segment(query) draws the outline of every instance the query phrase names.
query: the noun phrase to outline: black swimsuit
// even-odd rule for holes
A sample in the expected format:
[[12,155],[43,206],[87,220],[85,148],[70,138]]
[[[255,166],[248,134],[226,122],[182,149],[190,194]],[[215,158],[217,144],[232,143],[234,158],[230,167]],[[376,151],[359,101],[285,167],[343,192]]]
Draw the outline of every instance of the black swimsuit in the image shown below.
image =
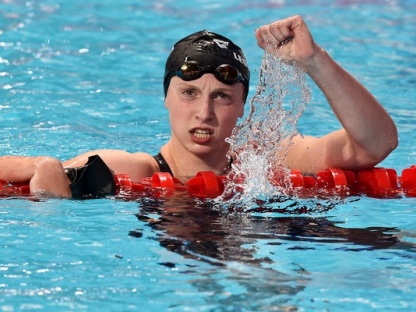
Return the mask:
[[153,156],[154,158],[157,162],[159,166],[160,172],[166,172],[170,173],[173,177],[173,175],[172,171],[168,164],[164,158],[161,154],[161,153],[156,154],[158,155]]

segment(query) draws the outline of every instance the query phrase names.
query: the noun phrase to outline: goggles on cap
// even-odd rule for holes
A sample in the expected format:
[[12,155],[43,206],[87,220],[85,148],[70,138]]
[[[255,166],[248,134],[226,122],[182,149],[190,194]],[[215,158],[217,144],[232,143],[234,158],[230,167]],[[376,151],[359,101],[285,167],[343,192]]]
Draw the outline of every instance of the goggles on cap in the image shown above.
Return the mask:
[[185,81],[190,81],[195,80],[199,78],[203,75],[207,73],[214,74],[217,80],[228,85],[231,85],[240,82],[244,83],[246,80],[237,69],[233,65],[227,64],[223,64],[214,69],[213,68],[200,66],[196,61],[186,61],[182,66],[177,69],[172,71],[165,79],[165,88],[167,87],[166,84],[172,76],[177,76]]

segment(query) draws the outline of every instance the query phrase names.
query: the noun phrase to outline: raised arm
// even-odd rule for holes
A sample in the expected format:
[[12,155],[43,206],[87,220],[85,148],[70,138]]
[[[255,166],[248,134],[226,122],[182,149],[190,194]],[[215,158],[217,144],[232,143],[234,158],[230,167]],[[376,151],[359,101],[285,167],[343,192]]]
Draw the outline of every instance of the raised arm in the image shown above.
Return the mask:
[[392,119],[380,104],[365,87],[340,66],[321,48],[314,41],[303,19],[299,16],[294,16],[283,20],[263,26],[256,31],[256,36],[259,46],[277,55],[287,62],[294,62],[303,68],[319,87],[326,97],[333,111],[341,123],[343,128],[319,138],[307,136],[296,136],[293,140],[286,159],[289,167],[299,169],[304,172],[315,173],[321,170],[332,167],[355,170],[374,166],[390,154],[397,146],[398,142],[397,129]]

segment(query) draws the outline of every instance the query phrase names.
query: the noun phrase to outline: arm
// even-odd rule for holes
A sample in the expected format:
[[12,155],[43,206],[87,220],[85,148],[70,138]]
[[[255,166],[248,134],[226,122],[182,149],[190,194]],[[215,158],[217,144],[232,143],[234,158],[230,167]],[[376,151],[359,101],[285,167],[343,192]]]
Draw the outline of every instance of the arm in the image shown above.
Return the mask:
[[340,130],[330,133],[320,138],[296,136],[293,140],[288,152],[286,160],[290,167],[313,173],[330,167],[334,167],[355,170],[374,166],[385,158],[397,147],[398,141],[396,126],[390,116],[368,90],[342,68],[322,49],[315,43],[306,25],[299,15],[261,27],[255,32],[259,46],[279,56],[285,61],[294,62],[305,70],[323,92],[335,114],[343,126]]
[[76,167],[83,166],[87,161],[89,156],[94,155],[99,155],[109,168],[116,173],[121,173],[129,175],[132,181],[137,181],[144,177],[150,176],[159,170],[158,165],[151,155],[142,152],[132,153],[120,150],[97,150],[85,153],[62,163],[64,167]]
[[39,194],[48,196],[63,197],[70,197],[70,193],[69,186],[70,182],[65,173],[61,162],[57,159],[49,157],[32,157],[10,156],[0,157],[0,180],[7,181],[12,181],[19,182],[30,181],[30,189],[32,194]]
[[69,187],[70,182],[65,173],[64,167],[76,167],[83,166],[87,161],[89,156],[98,154],[110,168],[117,173],[121,173],[128,174],[132,181],[137,181],[143,177],[150,176],[159,169],[153,157],[145,153],[138,153],[132,154],[124,151],[114,150],[99,150],[80,155],[63,163],[59,160],[54,158],[45,156],[39,157],[4,156],[0,158],[0,180],[18,182],[29,181],[31,193],[57,197],[71,197],[71,193]]

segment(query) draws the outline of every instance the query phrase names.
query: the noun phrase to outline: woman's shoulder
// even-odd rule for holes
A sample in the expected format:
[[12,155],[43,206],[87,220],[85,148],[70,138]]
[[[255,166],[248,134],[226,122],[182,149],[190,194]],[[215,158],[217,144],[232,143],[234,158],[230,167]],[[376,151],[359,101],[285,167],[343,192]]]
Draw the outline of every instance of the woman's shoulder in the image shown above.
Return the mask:
[[143,152],[131,152],[123,150],[109,149],[104,149],[100,150],[94,150],[78,156],[63,163],[65,167],[76,167],[84,165],[88,161],[88,157],[95,155],[98,155],[105,163],[108,167],[116,173],[129,175],[132,180],[137,180],[141,178],[149,176],[158,171],[158,164],[151,154]]

